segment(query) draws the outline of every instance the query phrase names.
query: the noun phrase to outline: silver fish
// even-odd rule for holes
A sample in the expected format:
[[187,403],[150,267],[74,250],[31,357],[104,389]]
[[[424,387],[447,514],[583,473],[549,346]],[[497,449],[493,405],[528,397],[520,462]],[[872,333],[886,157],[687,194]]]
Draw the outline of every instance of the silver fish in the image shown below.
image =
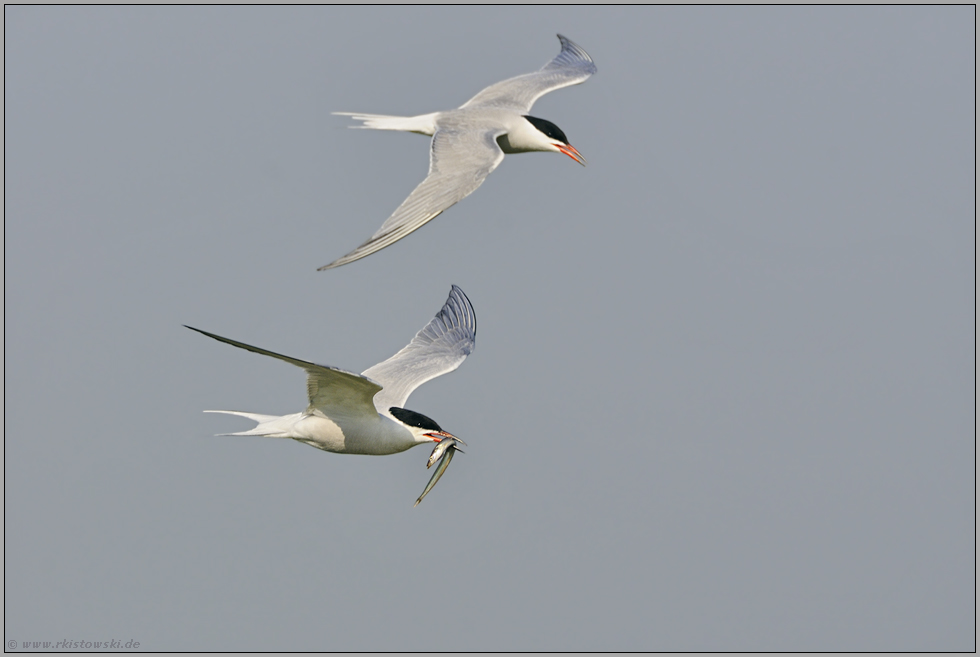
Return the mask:
[[447,468],[456,450],[454,443],[445,448],[444,454],[423,492],[417,500],[414,506],[417,506],[427,494],[435,485]]
[[[438,443],[437,443],[430,456],[427,463],[427,469],[431,467],[443,454],[450,445],[460,444],[467,445],[463,441],[454,437],[452,438],[445,438]],[[457,446],[455,450],[462,452],[462,450],[459,450]]]

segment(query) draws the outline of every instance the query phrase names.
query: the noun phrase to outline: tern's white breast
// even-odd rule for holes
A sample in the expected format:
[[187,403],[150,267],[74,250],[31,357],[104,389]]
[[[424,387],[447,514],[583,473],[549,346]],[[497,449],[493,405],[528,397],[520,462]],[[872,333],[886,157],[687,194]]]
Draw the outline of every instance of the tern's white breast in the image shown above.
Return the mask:
[[380,415],[369,417],[337,417],[329,418],[317,411],[299,419],[294,426],[290,437],[323,450],[338,453],[380,455],[392,454],[404,451],[419,443],[412,433],[400,424]]

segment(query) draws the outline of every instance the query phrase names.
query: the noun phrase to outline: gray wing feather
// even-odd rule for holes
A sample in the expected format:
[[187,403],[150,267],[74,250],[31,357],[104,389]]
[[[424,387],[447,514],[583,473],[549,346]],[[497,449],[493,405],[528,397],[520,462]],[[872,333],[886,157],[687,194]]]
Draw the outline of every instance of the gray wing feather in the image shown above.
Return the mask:
[[377,412],[373,403],[373,396],[382,389],[381,385],[361,375],[336,368],[317,364],[293,358],[223,337],[185,325],[189,329],[196,331],[221,342],[256,353],[276,358],[302,368],[307,372],[307,387],[309,402],[308,412],[321,409],[329,418],[341,415],[355,416],[362,415],[373,415]]
[[481,91],[460,108],[487,107],[512,109],[523,114],[529,111],[535,101],[543,95],[554,90],[584,82],[597,70],[593,61],[586,51],[570,40],[559,34],[559,38],[562,48],[560,53],[540,70],[505,80],[492,85]]
[[412,340],[408,345],[390,358],[364,371],[363,375],[380,383],[384,387],[373,399],[378,412],[389,415],[388,409],[393,406],[403,407],[411,393],[420,385],[432,379],[456,369],[475,348],[476,322],[475,312],[469,300],[460,288],[453,284],[449,297],[440,311]]
[[403,238],[476,190],[503,159],[504,154],[495,140],[503,129],[484,132],[448,129],[438,129],[433,136],[430,148],[430,164],[428,176],[419,184],[370,239],[353,251],[329,264],[319,268],[320,271],[337,267],[367,256]]

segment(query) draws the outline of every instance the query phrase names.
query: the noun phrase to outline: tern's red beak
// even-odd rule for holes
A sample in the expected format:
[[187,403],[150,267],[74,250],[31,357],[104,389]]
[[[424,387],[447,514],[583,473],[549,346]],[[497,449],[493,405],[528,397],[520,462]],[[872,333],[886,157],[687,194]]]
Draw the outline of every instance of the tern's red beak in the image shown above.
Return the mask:
[[448,438],[453,439],[465,446],[466,444],[461,440],[457,437],[447,432],[441,431],[435,432],[430,432],[423,435],[430,437],[433,441],[437,443],[441,442],[444,438]]
[[574,147],[569,144],[556,144],[556,147],[563,153],[567,155],[580,164],[584,166],[586,165],[586,160]]

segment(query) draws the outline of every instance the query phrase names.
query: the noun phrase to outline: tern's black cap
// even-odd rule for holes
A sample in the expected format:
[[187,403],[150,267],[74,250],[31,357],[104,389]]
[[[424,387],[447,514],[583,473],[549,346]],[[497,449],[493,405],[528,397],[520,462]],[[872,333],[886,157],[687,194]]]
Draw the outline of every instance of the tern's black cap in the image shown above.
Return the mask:
[[565,144],[569,143],[563,131],[556,125],[549,121],[535,117],[525,115],[524,118],[528,120],[536,129],[550,138],[558,140]]
[[402,408],[392,406],[389,410],[394,417],[405,424],[430,431],[442,431],[441,427],[432,419],[422,414]]

